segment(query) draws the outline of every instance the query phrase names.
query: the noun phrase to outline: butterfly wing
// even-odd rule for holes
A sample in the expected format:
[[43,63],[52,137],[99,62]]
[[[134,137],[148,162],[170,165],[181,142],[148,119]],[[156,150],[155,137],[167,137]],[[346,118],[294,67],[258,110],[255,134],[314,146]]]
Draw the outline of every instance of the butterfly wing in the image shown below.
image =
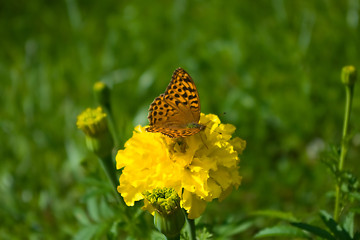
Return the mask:
[[156,98],[150,106],[148,118],[151,125],[145,130],[148,132],[159,132],[163,134],[172,138],[176,138],[180,137],[189,136],[194,134],[200,131],[200,129],[194,128],[186,128],[183,122],[180,111],[171,105],[166,102],[164,98],[164,94],[162,94]]
[[149,120],[150,126],[157,126],[168,127],[174,125],[180,125],[182,124],[181,117],[181,112],[165,101],[165,96],[166,95],[162,94],[159,97],[155,98],[155,99],[151,104],[149,110],[148,118]]
[[193,135],[201,131],[203,129],[201,128],[179,128],[175,127],[167,128],[159,126],[151,126],[146,128],[146,131],[149,132],[157,133],[161,133],[171,138],[174,138],[185,137]]
[[182,68],[177,68],[172,76],[172,79],[165,92],[164,96],[167,103],[171,105],[175,108],[182,112],[182,115],[184,123],[198,123],[200,116],[200,104],[198,92],[194,83],[192,79],[188,73]]
[[199,132],[203,129],[201,128],[193,127],[189,129],[188,124],[193,123],[198,123],[200,116],[200,105],[198,93],[194,82],[186,71],[179,67],[173,74],[172,79],[165,92],[155,99],[150,106],[148,117],[150,125],[145,131],[152,132],[159,132],[173,138],[190,136]]

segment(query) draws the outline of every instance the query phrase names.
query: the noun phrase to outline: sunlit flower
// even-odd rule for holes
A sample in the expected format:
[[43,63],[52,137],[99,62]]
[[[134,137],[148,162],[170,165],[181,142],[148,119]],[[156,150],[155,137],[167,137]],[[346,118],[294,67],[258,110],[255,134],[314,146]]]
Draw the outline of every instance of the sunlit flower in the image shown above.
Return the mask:
[[[230,124],[221,124],[219,119],[216,115],[210,114],[207,115],[201,114],[200,123],[206,126],[205,130],[195,135],[180,139],[171,139],[159,133],[152,133],[146,132],[144,127],[138,126],[136,127],[132,137],[126,142],[124,150],[119,150],[116,157],[117,169],[123,168],[118,189],[128,206],[134,205],[134,202],[144,199],[143,192],[166,187],[173,188],[181,198],[181,207],[186,210],[190,219],[198,218],[206,208],[206,203],[216,199],[223,200],[235,187],[235,189],[241,184],[241,178],[238,165],[240,160],[238,156],[245,148],[247,142],[237,137],[230,139],[236,128]],[[151,212],[152,209],[145,200],[145,208]]]

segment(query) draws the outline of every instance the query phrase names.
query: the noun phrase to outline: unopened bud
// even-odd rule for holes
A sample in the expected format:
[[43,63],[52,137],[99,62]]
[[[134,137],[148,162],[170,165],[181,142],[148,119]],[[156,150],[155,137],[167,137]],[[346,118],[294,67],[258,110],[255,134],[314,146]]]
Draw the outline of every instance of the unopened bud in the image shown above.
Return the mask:
[[108,86],[104,83],[99,81],[94,84],[93,89],[96,99],[101,106],[109,107],[110,103],[110,90]]
[[180,232],[185,222],[185,217],[183,212],[180,206],[180,199],[178,195],[174,189],[170,188],[156,188],[151,192],[147,192],[143,193],[147,202],[148,200],[155,210],[154,219],[154,224],[156,228],[168,238],[173,238],[180,235]]
[[341,80],[343,84],[350,86],[353,86],[356,80],[357,76],[357,72],[355,67],[351,65],[350,65],[342,68],[341,76]]
[[88,108],[78,116],[77,121],[77,127],[85,132],[86,138],[86,143],[88,148],[100,157],[104,157],[111,153],[113,146],[113,142],[107,125],[106,114],[103,112],[101,106],[96,109],[92,109]]

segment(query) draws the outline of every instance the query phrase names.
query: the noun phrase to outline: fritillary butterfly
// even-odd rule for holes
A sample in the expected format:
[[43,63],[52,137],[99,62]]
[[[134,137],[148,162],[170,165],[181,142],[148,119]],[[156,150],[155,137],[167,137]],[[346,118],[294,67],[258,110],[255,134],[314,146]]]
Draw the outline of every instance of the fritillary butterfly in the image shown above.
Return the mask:
[[148,117],[150,124],[146,129],[147,132],[159,132],[171,138],[187,137],[195,134],[205,129],[205,125],[199,124],[200,116],[200,105],[199,96],[195,85],[189,74],[183,68],[178,68],[174,72],[170,83],[164,93],[155,99],[150,106]]

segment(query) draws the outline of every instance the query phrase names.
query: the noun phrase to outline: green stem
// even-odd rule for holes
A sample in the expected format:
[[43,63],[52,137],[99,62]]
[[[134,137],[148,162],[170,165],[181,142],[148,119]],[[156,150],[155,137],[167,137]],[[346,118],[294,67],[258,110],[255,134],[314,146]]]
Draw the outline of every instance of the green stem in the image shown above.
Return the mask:
[[111,183],[112,187],[114,191],[115,197],[118,203],[122,205],[124,207],[126,206],[124,201],[120,195],[119,194],[117,190],[118,181],[115,170],[115,165],[114,167],[111,155],[108,155],[108,156],[101,158],[99,158],[100,163],[102,166],[108,178]]
[[[344,122],[343,129],[341,146],[341,150],[338,168],[340,174],[343,169],[344,163],[348,149],[348,136],[347,136],[351,110],[353,93],[353,85],[351,86],[347,85],[345,86],[346,90],[346,100],[345,109]],[[336,200],[335,198],[334,218],[337,222],[339,218],[341,193],[340,188],[341,182],[337,181],[335,188]]]
[[180,240],[180,234],[176,235],[178,236],[170,237],[166,237],[166,236],[164,237],[168,240]]
[[108,122],[110,131],[114,140],[115,147],[117,148],[119,145],[118,133],[117,130],[116,125],[114,121],[113,115],[112,113],[110,104],[105,104],[107,105],[103,105],[104,110],[107,115]]
[[334,211],[334,220],[337,221],[338,221],[339,215],[339,211],[340,195],[340,187],[338,183],[337,183],[335,187],[335,195],[336,195]]
[[347,86],[346,87],[346,103],[344,119],[344,123],[342,137],[342,142],[340,159],[339,164],[339,170],[341,170],[343,169],[344,161],[345,158],[347,153],[348,147],[348,137],[347,137],[349,121],[350,121],[350,117],[352,102],[353,91],[353,87]]
[[186,213],[187,229],[189,235],[189,239],[192,240],[196,240],[196,230],[195,223],[194,219],[188,219],[187,215]]

